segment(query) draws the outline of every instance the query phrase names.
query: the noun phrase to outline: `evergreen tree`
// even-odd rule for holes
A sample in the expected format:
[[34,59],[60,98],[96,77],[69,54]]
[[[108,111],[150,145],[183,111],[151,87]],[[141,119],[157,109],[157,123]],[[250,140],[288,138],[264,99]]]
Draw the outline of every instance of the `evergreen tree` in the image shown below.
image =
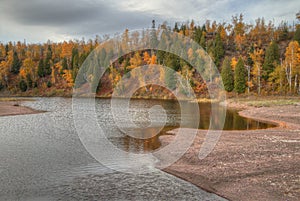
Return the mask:
[[21,62],[18,57],[17,52],[14,51],[13,54],[13,59],[11,67],[11,72],[15,74],[18,74],[20,70],[21,64]]
[[68,69],[68,65],[66,57],[64,57],[62,61],[62,66],[61,73],[63,73],[63,71]]
[[217,67],[218,65],[219,67],[222,58],[223,58],[225,53],[223,43],[220,36],[220,33],[218,33],[215,40],[212,53],[213,53],[214,61]]
[[174,71],[175,70],[169,69],[171,68],[166,68],[165,77],[165,81],[166,85],[170,90],[174,90],[176,88],[176,84],[177,80],[176,79],[176,75]]
[[199,44],[200,45],[202,34],[202,29],[198,26],[196,27],[195,28],[193,34],[193,40]]
[[228,57],[226,57],[223,62],[222,66],[221,75],[224,86],[224,88],[227,92],[231,92],[234,88],[234,80],[233,73],[231,69],[230,60]]
[[166,66],[174,70],[175,71],[179,71],[181,67],[180,65],[180,61],[178,57],[178,56],[175,55],[171,53],[166,53],[165,56],[165,66]]
[[152,28],[150,34],[150,47],[153,49],[157,49],[158,41],[156,33],[155,24],[155,20],[153,20],[152,23]]
[[19,87],[22,92],[25,92],[27,89],[27,85],[26,81],[22,79],[19,83]]
[[200,39],[200,45],[204,50],[206,47],[206,40],[205,35],[203,32]]
[[5,55],[7,56],[9,51],[9,47],[7,43],[5,46]]
[[48,45],[48,49],[46,54],[46,58],[44,64],[44,71],[45,75],[51,75],[52,71],[51,67],[51,63],[52,51],[50,45]]
[[274,41],[272,42],[271,42],[266,51],[265,60],[264,59],[263,70],[263,77],[266,81],[271,73],[273,72],[276,66],[279,62],[280,57],[279,53],[279,49],[278,44]]
[[41,77],[45,77],[45,75],[44,64],[43,59],[40,59],[38,66],[38,76]]
[[300,26],[298,26],[294,35],[293,41],[294,40],[296,40],[300,45]]
[[179,32],[178,23],[176,21],[173,31],[175,32]]
[[243,60],[240,57],[236,65],[234,75],[234,89],[238,94],[243,93],[245,92],[246,86],[246,71],[245,69]]
[[28,88],[32,88],[33,84],[33,82],[30,74],[28,72],[26,75],[26,79],[28,87]]
[[47,84],[47,86],[49,89],[52,85],[51,81],[48,81]]
[[76,68],[80,67],[78,65],[79,57],[79,53],[77,48],[73,48],[72,50],[71,65],[71,69]]
[[0,92],[4,87],[4,86],[1,80],[0,81]]

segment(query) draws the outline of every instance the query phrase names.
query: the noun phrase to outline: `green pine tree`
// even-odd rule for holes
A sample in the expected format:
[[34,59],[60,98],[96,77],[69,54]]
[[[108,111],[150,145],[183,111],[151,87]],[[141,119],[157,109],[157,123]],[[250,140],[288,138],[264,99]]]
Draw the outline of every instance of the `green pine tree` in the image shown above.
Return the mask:
[[262,68],[263,70],[263,77],[266,81],[269,77],[270,73],[272,73],[274,70],[276,66],[279,62],[280,56],[279,52],[279,48],[278,44],[274,41],[272,42],[271,42],[266,51],[266,53],[264,63]]
[[20,70],[21,64],[21,62],[18,57],[17,52],[14,51],[13,54],[13,59],[11,67],[11,72],[15,74],[18,74]]
[[296,40],[300,45],[300,26],[298,26],[294,35],[293,41],[294,40]]
[[193,34],[193,40],[199,44],[200,44],[201,39],[202,35],[202,31],[201,27],[197,26],[198,27],[195,27]]
[[214,61],[217,67],[218,65],[219,67],[222,58],[223,58],[225,53],[224,48],[224,46],[221,38],[220,33],[218,33],[214,42],[213,51],[212,51],[214,59]]
[[234,89],[238,94],[243,93],[245,92],[246,86],[246,80],[247,74],[246,76],[246,71],[243,60],[240,57],[236,65],[234,73]]
[[205,34],[202,33],[200,40],[200,45],[204,50],[206,47],[206,41]]
[[0,79],[0,92],[4,87],[4,85]]
[[38,76],[40,77],[44,77],[45,75],[44,64],[43,59],[40,59],[38,66]]
[[230,63],[230,59],[227,57],[226,57],[223,62],[222,66],[221,75],[224,86],[224,88],[227,92],[231,92],[234,88],[234,79],[233,74]]
[[46,58],[44,64],[44,71],[45,75],[51,75],[52,71],[51,66],[52,52],[51,47],[49,44],[48,49],[46,54]]
[[64,72],[63,71],[68,69],[68,63],[66,58],[65,56],[62,60],[62,65],[61,72],[59,73],[63,74]]
[[165,81],[166,85],[170,90],[174,90],[176,88],[176,84],[177,80],[176,79],[176,75],[174,71],[175,70],[173,70],[169,68],[167,68],[165,72]]
[[72,50],[71,65],[71,69],[78,68],[79,54],[78,50],[77,48],[73,48]]
[[32,88],[33,84],[33,81],[30,74],[28,72],[26,75],[26,79],[28,87],[28,88]]
[[25,92],[26,91],[28,86],[27,85],[26,81],[22,79],[19,83],[19,87],[22,92]]

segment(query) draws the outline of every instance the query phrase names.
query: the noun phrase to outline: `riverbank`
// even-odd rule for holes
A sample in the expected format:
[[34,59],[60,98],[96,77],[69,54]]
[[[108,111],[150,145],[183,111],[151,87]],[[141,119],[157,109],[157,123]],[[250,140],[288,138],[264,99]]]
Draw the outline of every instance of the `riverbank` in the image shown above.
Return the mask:
[[20,105],[22,101],[31,101],[31,99],[24,99],[6,98],[0,98],[0,116],[19,115],[30,114],[34,114],[44,112],[42,111],[38,111],[28,107],[22,106]]
[[[238,113],[243,116],[263,121],[272,122],[278,125],[278,127],[269,129],[244,131],[223,131],[223,132],[215,148],[205,159],[201,160],[197,158],[201,145],[205,138],[206,131],[198,129],[198,133],[193,144],[181,159],[171,166],[163,170],[165,171],[186,180],[206,190],[217,194],[230,200],[297,200],[300,196],[300,171],[299,167],[300,157],[300,106],[297,102],[289,104],[278,104],[263,106],[251,105],[234,100],[230,100],[226,103],[229,108],[244,109]],[[163,144],[172,141],[173,136],[164,136],[160,138]],[[185,129],[187,135],[192,129]],[[171,131],[176,133],[176,130]]]

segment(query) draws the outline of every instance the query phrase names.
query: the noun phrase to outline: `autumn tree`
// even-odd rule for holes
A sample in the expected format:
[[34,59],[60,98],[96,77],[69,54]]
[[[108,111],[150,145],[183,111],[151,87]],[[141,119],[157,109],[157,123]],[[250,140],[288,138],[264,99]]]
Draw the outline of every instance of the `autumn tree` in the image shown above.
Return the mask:
[[26,58],[23,63],[23,65],[20,70],[20,73],[21,79],[25,79],[27,83],[28,88],[32,88],[33,86],[33,81],[36,80],[36,67],[35,69],[36,64],[35,63],[32,59],[32,55],[30,51],[29,50],[26,54]]
[[284,91],[285,91],[285,87],[287,83],[286,74],[285,70],[283,66],[279,64],[277,64],[277,65],[272,73],[269,74],[269,78],[268,79],[272,86],[274,92],[275,91],[279,91],[279,92],[282,96]]
[[256,48],[253,53],[250,54],[250,56],[254,64],[254,66],[252,72],[253,75],[256,80],[257,87],[258,91],[257,91],[259,95],[261,92],[261,81],[262,71],[263,57],[264,53],[263,49],[257,48]]
[[244,93],[246,88],[246,72],[243,60],[241,59],[243,58],[239,58],[239,59],[236,65],[234,73],[234,89],[236,93],[241,94],[239,93]]
[[233,29],[234,41],[238,50],[242,50],[242,46],[245,42],[246,39],[245,34],[246,27],[244,22],[243,21],[243,14],[238,15],[240,16],[233,16],[232,19]]
[[284,66],[285,64],[286,76],[287,78],[290,91],[291,92],[292,92],[293,84],[293,80],[294,82],[294,89],[296,90],[299,80],[298,75],[299,77],[300,65],[299,57],[300,53],[299,44],[297,41],[291,41],[286,49],[285,55],[285,59]]

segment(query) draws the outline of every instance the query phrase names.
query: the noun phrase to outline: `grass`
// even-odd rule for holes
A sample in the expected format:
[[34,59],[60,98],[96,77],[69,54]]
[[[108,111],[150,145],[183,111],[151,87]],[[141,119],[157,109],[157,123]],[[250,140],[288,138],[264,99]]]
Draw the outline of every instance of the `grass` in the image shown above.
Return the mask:
[[300,100],[298,99],[280,99],[272,100],[268,99],[250,100],[245,99],[241,100],[237,100],[249,106],[258,107],[269,107],[274,106],[291,105],[300,104]]
[[0,97],[0,101],[2,102],[17,101],[33,101],[33,99],[25,98],[21,98],[7,97]]
[[199,98],[194,101],[192,102],[205,103],[217,103],[221,101],[217,99],[202,98]]

